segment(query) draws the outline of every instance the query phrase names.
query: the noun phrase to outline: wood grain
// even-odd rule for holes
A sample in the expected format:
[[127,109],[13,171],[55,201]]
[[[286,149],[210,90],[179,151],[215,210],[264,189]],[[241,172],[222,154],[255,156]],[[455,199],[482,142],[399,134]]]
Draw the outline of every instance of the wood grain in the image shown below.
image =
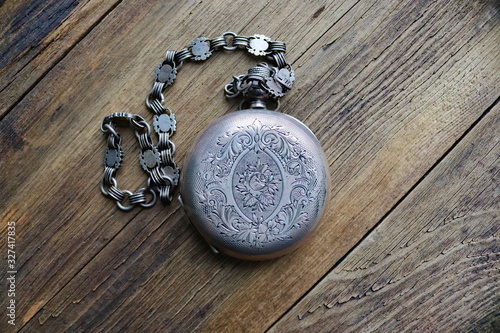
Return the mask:
[[63,57],[90,30],[116,5],[119,1],[97,1],[93,0],[81,1],[70,0],[56,1],[44,1],[23,0],[19,1],[4,1],[0,7],[0,119]]
[[279,321],[268,332],[412,332],[417,330],[427,332],[497,332],[500,328],[500,284],[500,224],[499,185],[500,137],[497,132],[500,125],[500,103],[480,121],[480,122],[431,172],[400,205],[315,287]]
[[[254,332],[266,330],[358,243],[498,98],[498,46],[499,38],[498,9],[493,2],[434,1],[318,1],[262,2],[185,1],[165,3],[124,0],[68,52],[0,122],[1,187],[6,194],[0,202],[0,231],[3,235],[8,221],[16,221],[18,228],[19,319],[15,332],[86,332],[151,331]],[[326,219],[310,242],[290,255],[270,262],[252,263],[214,256],[189,224],[178,203],[125,213],[101,196],[98,186],[102,172],[102,156],[105,140],[98,128],[103,115],[120,111],[148,114],[143,104],[152,83],[151,73],[167,48],[181,49],[197,36],[216,36],[229,29],[245,34],[261,33],[289,43],[288,57],[296,69],[297,85],[282,102],[282,111],[301,119],[315,132],[326,150],[332,177],[332,197]],[[203,64],[185,64],[166,96],[168,106],[177,113],[176,158],[180,164],[195,135],[212,119],[236,108],[237,102],[224,100],[222,93],[214,91],[261,59],[251,58],[241,53],[219,53]],[[121,188],[137,189],[144,181],[133,158],[138,151],[130,134],[123,147],[128,158],[118,177]],[[5,294],[0,295],[0,307],[5,308]],[[0,330],[7,330],[6,323],[0,320]],[[280,20],[272,19],[272,13],[279,13]]]

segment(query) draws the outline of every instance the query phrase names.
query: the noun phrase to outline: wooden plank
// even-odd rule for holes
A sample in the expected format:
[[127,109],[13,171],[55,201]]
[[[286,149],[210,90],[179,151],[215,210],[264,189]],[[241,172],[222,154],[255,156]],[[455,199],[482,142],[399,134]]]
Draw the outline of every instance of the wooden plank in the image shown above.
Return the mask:
[[[291,2],[285,7],[279,2],[250,2],[232,8],[215,2],[184,1],[166,4],[124,1],[80,43],[0,122],[2,140],[0,165],[5,172],[0,184],[8,195],[0,204],[3,233],[8,221],[17,221],[20,247],[19,260],[19,323],[27,331],[117,331],[121,330],[150,331],[261,331],[269,326],[335,264],[413,185],[498,96],[497,52],[498,38],[497,9],[489,3],[436,2],[392,0],[375,3],[357,2]],[[229,27],[244,34],[261,33],[290,42],[289,57],[297,69],[297,84],[283,103],[283,111],[304,120],[323,142],[331,167],[333,194],[329,212],[315,237],[292,255],[271,262],[249,263],[212,255],[185,218],[178,203],[125,213],[117,211],[113,203],[102,198],[98,189],[104,140],[97,130],[101,118],[110,112],[123,111],[147,114],[142,102],[151,85],[150,73],[167,47],[181,48],[198,35],[218,35]],[[167,105],[177,112],[178,125],[176,158],[180,163],[194,136],[210,120],[235,108],[237,102],[228,103],[211,88],[225,84],[233,74],[244,73],[256,60],[241,54],[218,54],[202,65],[185,64],[167,95]],[[124,170],[118,177],[122,188],[138,188],[143,180]],[[130,158],[134,141],[127,140],[124,148]],[[279,13],[286,21],[270,19],[270,13]]]
[[54,1],[20,0],[22,1],[2,1],[0,9],[0,118],[46,74],[72,47],[120,1],[78,1],[72,0]]
[[500,278],[500,233],[499,177],[500,147],[500,104],[497,104],[451,152],[379,226],[295,306],[271,328],[268,332],[344,332],[385,331],[404,332],[422,331],[443,332],[499,332]]

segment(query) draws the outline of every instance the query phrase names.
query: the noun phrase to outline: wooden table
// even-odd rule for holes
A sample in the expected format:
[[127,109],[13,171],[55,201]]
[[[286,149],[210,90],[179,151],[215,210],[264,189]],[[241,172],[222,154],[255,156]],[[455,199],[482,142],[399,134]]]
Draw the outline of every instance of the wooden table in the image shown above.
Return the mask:
[[[142,1],[4,0],[0,12],[1,41],[0,46],[1,225],[1,332],[489,332],[500,331],[499,153],[500,33],[498,1],[418,0],[357,1]],[[167,49],[181,49],[198,36],[215,37],[228,30],[246,35],[263,34],[288,43],[287,58],[296,70],[296,85],[282,101],[281,111],[304,121],[320,139],[328,158],[332,184],[329,208],[317,232],[296,252],[273,261],[245,262],[214,254],[188,221],[178,201],[123,213],[99,192],[106,137],[98,130],[102,117],[113,112],[132,112],[153,119],[143,102],[153,83],[152,73]],[[186,62],[166,94],[166,104],[177,114],[176,159],[180,166],[196,134],[214,119],[237,108],[238,101],[224,99],[222,86],[260,60],[241,52],[219,52],[204,63]],[[125,163],[117,177],[121,187],[135,189],[143,185],[145,177],[135,160],[139,150],[130,130],[124,134]],[[15,300],[15,326],[9,323],[10,303]],[[7,262],[8,249],[15,254],[15,262]]]

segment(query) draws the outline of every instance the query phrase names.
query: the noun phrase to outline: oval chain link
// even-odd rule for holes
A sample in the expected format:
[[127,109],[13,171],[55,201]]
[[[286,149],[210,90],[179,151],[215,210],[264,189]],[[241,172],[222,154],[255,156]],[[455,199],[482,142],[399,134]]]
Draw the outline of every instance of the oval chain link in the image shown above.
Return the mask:
[[[130,210],[137,205],[146,208],[154,205],[158,197],[164,202],[171,202],[173,191],[179,182],[179,169],[173,158],[175,146],[170,137],[174,134],[176,127],[175,115],[169,108],[163,105],[165,99],[162,91],[174,82],[177,72],[185,60],[201,61],[206,59],[212,55],[214,51],[224,50],[229,51],[243,49],[257,56],[264,56],[273,61],[277,67],[271,67],[263,63],[254,68],[254,72],[247,75],[235,76],[233,81],[227,84],[224,89],[227,97],[235,97],[250,86],[250,80],[254,80],[265,89],[276,102],[290,89],[293,82],[293,71],[285,59],[286,46],[285,42],[273,41],[264,35],[242,36],[232,32],[226,32],[219,36],[211,39],[201,37],[195,39],[185,48],[178,51],[170,50],[166,52],[164,60],[158,65],[154,72],[154,83],[152,89],[146,98],[146,105],[154,114],[153,127],[158,136],[158,141],[156,146],[151,137],[151,128],[144,118],[136,114],[122,113],[113,113],[104,118],[101,124],[101,130],[108,135],[107,146],[104,157],[104,173],[100,186],[101,192],[115,201],[118,207],[123,210]],[[123,151],[121,145],[121,137],[116,128],[125,125],[133,128],[141,150],[139,159],[142,167],[149,175],[146,186],[134,192],[119,189],[116,178],[116,174],[122,163],[123,157]],[[280,73],[280,69],[285,69],[289,72]]]

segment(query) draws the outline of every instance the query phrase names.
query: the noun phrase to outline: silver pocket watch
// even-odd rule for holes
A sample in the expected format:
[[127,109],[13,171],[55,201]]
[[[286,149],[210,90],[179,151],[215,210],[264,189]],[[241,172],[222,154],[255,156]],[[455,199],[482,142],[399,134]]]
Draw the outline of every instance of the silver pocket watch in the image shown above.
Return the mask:
[[[285,43],[272,40],[262,35],[242,36],[229,32],[215,38],[197,38],[188,47],[178,51],[167,51],[165,59],[155,70],[155,83],[146,100],[147,106],[154,112],[153,129],[158,135],[157,145],[152,142],[150,125],[138,114],[114,113],[104,118],[101,128],[108,136],[104,162],[105,169],[101,187],[101,192],[115,200],[119,208],[128,210],[138,205],[145,207],[153,206],[158,196],[164,202],[171,202],[173,189],[180,183],[180,200],[191,222],[208,243],[214,252],[219,252],[241,259],[260,260],[278,257],[296,248],[316,226],[322,217],[327,201],[329,187],[328,164],[319,142],[309,128],[294,117],[278,112],[280,98],[291,89],[294,81],[294,72],[284,58]],[[241,98],[240,110],[232,112],[212,122],[198,137],[186,157],[181,176],[173,157],[175,146],[170,139],[176,128],[175,116],[164,104],[163,89],[173,82],[184,60],[206,60],[214,51],[244,49],[257,56],[267,57],[272,63],[261,62],[249,70],[247,74],[236,76],[224,88],[227,98]],[[121,124],[130,125],[135,131],[141,150],[139,159],[142,167],[149,175],[147,185],[134,193],[119,189],[115,176],[122,159],[121,138],[116,129]],[[267,105],[274,105],[276,110],[268,110]]]

